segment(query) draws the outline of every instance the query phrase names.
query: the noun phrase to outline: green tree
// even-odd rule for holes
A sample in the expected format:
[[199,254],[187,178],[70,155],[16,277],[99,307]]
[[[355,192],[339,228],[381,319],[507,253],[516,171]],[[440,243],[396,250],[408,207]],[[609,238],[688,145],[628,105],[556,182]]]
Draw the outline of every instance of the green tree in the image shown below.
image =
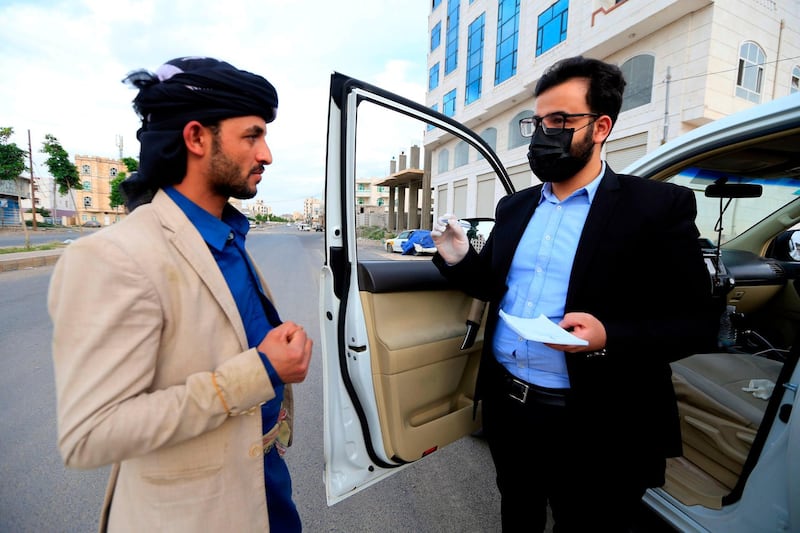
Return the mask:
[[119,172],[115,178],[110,182],[111,187],[110,198],[110,207],[115,208],[125,204],[120,188],[120,184],[126,179],[126,172]]
[[[125,180],[127,176],[125,172],[118,173],[116,178],[111,181],[110,204],[111,209],[125,204],[124,199],[119,185]],[[129,172],[134,172],[138,170],[138,160],[131,157],[124,157],[120,159],[125,165]]]
[[63,195],[67,194],[70,189],[82,189],[77,168],[74,163],[70,160],[69,155],[66,151],[60,144],[56,137],[51,134],[46,134],[41,151],[49,156],[45,162],[56,183],[59,187],[59,193]]
[[14,143],[9,143],[8,140],[13,133],[13,128],[9,127],[0,127],[0,180],[14,180],[18,178],[22,172],[26,170],[25,158],[29,154],[20,148]]
[[134,172],[138,170],[138,162],[139,161],[134,158],[130,157],[124,157],[120,160],[126,165],[128,171],[130,172]]

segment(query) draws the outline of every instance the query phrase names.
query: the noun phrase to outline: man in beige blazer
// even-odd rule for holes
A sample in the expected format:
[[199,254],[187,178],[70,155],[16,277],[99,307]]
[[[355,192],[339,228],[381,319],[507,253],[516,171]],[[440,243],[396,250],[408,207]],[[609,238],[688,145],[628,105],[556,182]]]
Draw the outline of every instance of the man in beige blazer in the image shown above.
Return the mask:
[[53,350],[57,396],[59,447],[66,466],[85,469],[113,464],[101,519],[101,531],[300,531],[300,521],[291,498],[291,483],[281,453],[288,444],[291,416],[290,384],[305,380],[313,344],[300,325],[279,320],[267,288],[243,247],[248,221],[227,203],[229,197],[251,198],[265,168],[273,159],[265,140],[266,125],[276,117],[277,93],[265,79],[211,58],[183,58],[170,61],[153,74],[139,70],[127,79],[140,90],[133,104],[142,117],[140,173],[125,186],[131,214],[121,222],[72,243],[55,266],[47,304],[54,324]]

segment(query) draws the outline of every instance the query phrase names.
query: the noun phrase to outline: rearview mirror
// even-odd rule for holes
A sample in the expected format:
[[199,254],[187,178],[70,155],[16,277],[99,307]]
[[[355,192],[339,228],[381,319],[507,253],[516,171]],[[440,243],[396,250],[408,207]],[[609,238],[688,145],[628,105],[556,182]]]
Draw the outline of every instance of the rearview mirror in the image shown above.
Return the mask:
[[714,183],[707,186],[705,190],[705,196],[711,198],[759,198],[762,194],[762,186],[755,184],[738,184]]

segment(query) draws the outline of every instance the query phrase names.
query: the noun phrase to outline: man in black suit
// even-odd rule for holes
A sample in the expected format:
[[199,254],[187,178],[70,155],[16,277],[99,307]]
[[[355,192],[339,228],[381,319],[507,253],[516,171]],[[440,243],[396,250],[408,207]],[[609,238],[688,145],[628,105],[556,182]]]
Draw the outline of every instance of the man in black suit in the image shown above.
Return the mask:
[[[479,254],[471,246],[454,216],[436,226],[432,234],[438,250],[434,261],[444,275],[470,295],[490,302],[475,400],[482,400],[484,430],[496,468],[504,531],[542,531],[546,523],[546,509],[549,502],[557,531],[625,531],[646,488],[664,484],[665,458],[681,455],[681,438],[669,362],[715,346],[719,312],[712,300],[710,279],[703,260],[695,224],[696,204],[692,191],[682,187],[614,173],[601,158],[601,150],[619,114],[625,82],[618,67],[597,60],[575,57],[556,63],[540,79],[535,89],[536,115],[520,122],[523,133],[533,136],[528,156],[532,170],[543,183],[508,196],[497,203],[495,228]],[[587,343],[564,345],[547,344],[525,339],[500,316],[500,312],[522,318],[547,317]]]

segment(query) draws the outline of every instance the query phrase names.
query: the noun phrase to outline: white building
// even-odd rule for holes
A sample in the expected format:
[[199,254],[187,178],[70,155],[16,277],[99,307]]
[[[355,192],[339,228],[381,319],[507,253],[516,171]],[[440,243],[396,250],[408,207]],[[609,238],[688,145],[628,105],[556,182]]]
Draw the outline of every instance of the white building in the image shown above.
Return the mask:
[[265,217],[272,216],[272,208],[266,204],[261,199],[257,199],[248,205],[249,212],[254,216],[260,215]]
[[319,223],[323,213],[321,200],[318,198],[309,197],[304,200],[303,213],[303,221],[309,223]]
[[[628,81],[622,111],[605,148],[607,162],[617,171],[662,143],[706,123],[748,107],[800,90],[800,0],[557,0],[433,0],[429,21],[430,47],[428,57],[429,83],[425,104],[476,130],[495,150],[508,171],[517,190],[538,183],[527,165],[528,140],[519,134],[518,120],[534,115],[533,88],[545,69],[560,59],[580,54],[620,65]],[[429,155],[435,216],[448,212],[461,216],[493,216],[496,203],[505,193],[484,161],[464,143],[436,128],[425,131],[424,148]]]

